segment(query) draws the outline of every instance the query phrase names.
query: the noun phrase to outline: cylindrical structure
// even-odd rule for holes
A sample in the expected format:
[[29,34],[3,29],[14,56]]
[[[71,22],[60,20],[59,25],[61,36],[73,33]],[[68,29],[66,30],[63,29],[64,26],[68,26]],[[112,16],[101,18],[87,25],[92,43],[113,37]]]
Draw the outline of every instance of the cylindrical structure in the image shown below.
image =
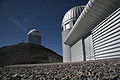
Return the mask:
[[70,46],[69,46],[65,44],[64,45],[64,41],[66,37],[70,31],[72,29],[69,29],[65,31],[62,31],[62,44],[63,56],[63,62],[70,62],[71,61],[71,57]]
[[74,7],[67,12],[64,17],[62,23],[62,31],[63,29],[62,34],[62,43],[63,57],[63,62],[70,62],[71,60],[71,50],[70,46],[69,46],[65,44],[64,43],[65,40],[70,31],[74,25],[77,19],[80,15],[82,11],[84,8],[84,6],[78,6]]
[[33,29],[29,31],[27,35],[28,37],[27,41],[29,42],[27,43],[40,44],[41,44],[41,36],[39,31],[35,29]]

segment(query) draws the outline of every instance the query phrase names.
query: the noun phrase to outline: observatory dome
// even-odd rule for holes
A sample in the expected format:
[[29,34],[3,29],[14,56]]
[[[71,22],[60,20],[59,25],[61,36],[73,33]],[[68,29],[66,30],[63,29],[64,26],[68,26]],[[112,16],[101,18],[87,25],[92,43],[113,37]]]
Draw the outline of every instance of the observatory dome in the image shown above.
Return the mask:
[[39,44],[41,44],[41,36],[39,31],[35,29],[33,29],[29,31],[27,35],[27,39],[28,43]]
[[76,21],[78,17],[79,17],[81,13],[84,8],[84,5],[80,6],[77,6],[70,9],[64,16],[62,23],[62,28],[63,26],[64,25],[70,22],[71,21]]
[[32,35],[37,36],[41,36],[39,31],[35,29],[33,29],[29,31],[27,35]]

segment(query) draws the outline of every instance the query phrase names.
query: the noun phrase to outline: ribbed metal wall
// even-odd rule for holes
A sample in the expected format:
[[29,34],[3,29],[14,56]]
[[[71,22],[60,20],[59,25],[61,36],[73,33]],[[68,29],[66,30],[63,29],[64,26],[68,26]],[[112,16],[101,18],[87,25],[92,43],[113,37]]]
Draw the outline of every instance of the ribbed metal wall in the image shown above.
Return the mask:
[[[81,13],[84,7],[83,5],[81,6],[77,6],[70,9],[65,15],[62,22],[62,26],[61,27],[63,28],[62,35],[62,43],[63,57],[63,62],[71,62],[71,57],[73,56],[74,58],[74,55],[71,56],[71,50],[70,46],[65,44],[64,42],[67,37],[75,22]],[[76,54],[76,53],[75,52],[75,54]]]
[[[65,14],[63,19],[62,24],[63,25],[71,21],[76,21],[77,19],[80,15],[84,8],[84,5],[80,5],[82,6],[77,6],[72,8]],[[62,27],[63,27],[63,26],[62,25]]]
[[97,26],[92,30],[93,37],[94,49],[95,58],[97,59],[101,59],[110,58],[120,57],[120,8],[119,8],[114,12],[107,18],[103,21]]
[[87,60],[93,60],[94,58],[93,43],[92,36],[92,35],[89,36],[84,40],[85,46],[86,59]]
[[76,61],[76,62],[85,60],[83,58],[83,49],[82,42],[81,38],[78,42],[71,47],[71,60],[72,62]]
[[87,4],[77,20],[70,32],[67,37],[65,41],[64,40],[65,44],[66,44],[70,46],[74,45],[77,41],[86,35],[90,33],[93,28],[95,27],[113,12],[120,6],[120,0],[89,0],[88,4]]

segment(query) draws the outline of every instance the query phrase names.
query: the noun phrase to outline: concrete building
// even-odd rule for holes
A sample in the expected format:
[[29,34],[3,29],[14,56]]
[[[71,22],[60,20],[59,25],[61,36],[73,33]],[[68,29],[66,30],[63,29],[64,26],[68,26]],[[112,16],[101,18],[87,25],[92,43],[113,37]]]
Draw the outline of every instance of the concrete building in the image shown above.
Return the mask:
[[35,29],[33,29],[29,31],[27,35],[28,36],[27,41],[29,43],[37,44],[41,44],[41,36],[39,31]]
[[[87,60],[100,59],[113,58],[120,57],[120,0],[89,0],[89,1],[82,12],[81,13],[76,20],[75,24],[71,27],[67,33],[63,33],[64,29],[63,28],[62,34],[62,44],[64,44],[63,47],[63,62],[78,61],[83,61]],[[65,45],[69,48],[64,48],[64,46]],[[69,16],[67,13],[69,12],[69,10],[66,14],[65,16],[68,15]],[[76,12],[73,13],[77,13],[77,10]],[[64,17],[63,20],[65,18],[67,17]],[[62,25],[63,26],[64,28],[64,25]],[[63,24],[63,22],[61,23]]]

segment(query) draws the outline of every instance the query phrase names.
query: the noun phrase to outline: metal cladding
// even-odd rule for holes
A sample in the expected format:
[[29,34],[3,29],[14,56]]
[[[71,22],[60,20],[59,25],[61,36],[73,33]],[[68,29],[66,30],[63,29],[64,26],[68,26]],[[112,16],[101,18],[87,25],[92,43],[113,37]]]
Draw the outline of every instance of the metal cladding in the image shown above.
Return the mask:
[[71,61],[73,62],[84,61],[83,48],[82,43],[82,39],[80,39],[75,45],[71,46]]
[[81,13],[84,7],[85,6],[77,6],[75,7],[74,7],[67,12],[64,17],[62,23],[62,29],[63,27],[62,36],[62,43],[63,57],[63,62],[70,62],[72,58],[71,57],[71,47],[65,44],[64,43],[65,40],[69,33],[75,22]]
[[84,5],[80,6],[77,6],[70,9],[64,16],[62,23],[62,28],[63,26],[63,25],[71,21],[76,21],[80,15],[84,8]]
[[27,35],[30,35],[41,36],[39,31],[35,29],[33,29],[29,31]]
[[[62,44],[66,45],[70,48],[65,50],[70,50],[69,53],[65,53],[63,48],[63,54],[66,54],[68,55],[66,56],[63,55],[63,59],[68,57],[69,56],[71,61],[76,61],[91,60],[98,59],[115,58],[120,57],[120,0],[89,0],[88,4],[85,7],[79,17],[76,9],[76,13],[74,12],[75,10],[71,12],[72,11],[68,11],[65,16],[63,20],[62,25],[64,31],[67,31],[68,27],[70,30],[68,34],[67,32],[67,35],[62,34],[62,39],[64,35],[65,36],[63,41]],[[76,19],[73,16],[75,13],[77,17],[75,24],[70,28],[67,24],[70,26],[70,22],[74,21]],[[66,28],[67,26],[67,30]],[[64,60],[63,61],[64,63]]]
[[41,36],[39,31],[35,29],[33,29],[29,31],[27,35],[28,35],[28,43],[39,44],[41,44]]
[[120,8],[119,8],[108,17],[98,25],[92,30],[93,42],[94,42],[93,47],[94,45],[94,50],[95,58],[98,59],[111,58],[120,57]]
[[90,0],[86,6],[85,7],[81,14],[77,20],[75,24],[70,32],[67,37],[65,41],[66,44],[70,46],[74,45],[78,40],[79,42],[79,39],[83,37],[89,33],[90,33],[91,29],[92,29],[96,26],[107,17],[113,12],[120,6],[120,0]]

